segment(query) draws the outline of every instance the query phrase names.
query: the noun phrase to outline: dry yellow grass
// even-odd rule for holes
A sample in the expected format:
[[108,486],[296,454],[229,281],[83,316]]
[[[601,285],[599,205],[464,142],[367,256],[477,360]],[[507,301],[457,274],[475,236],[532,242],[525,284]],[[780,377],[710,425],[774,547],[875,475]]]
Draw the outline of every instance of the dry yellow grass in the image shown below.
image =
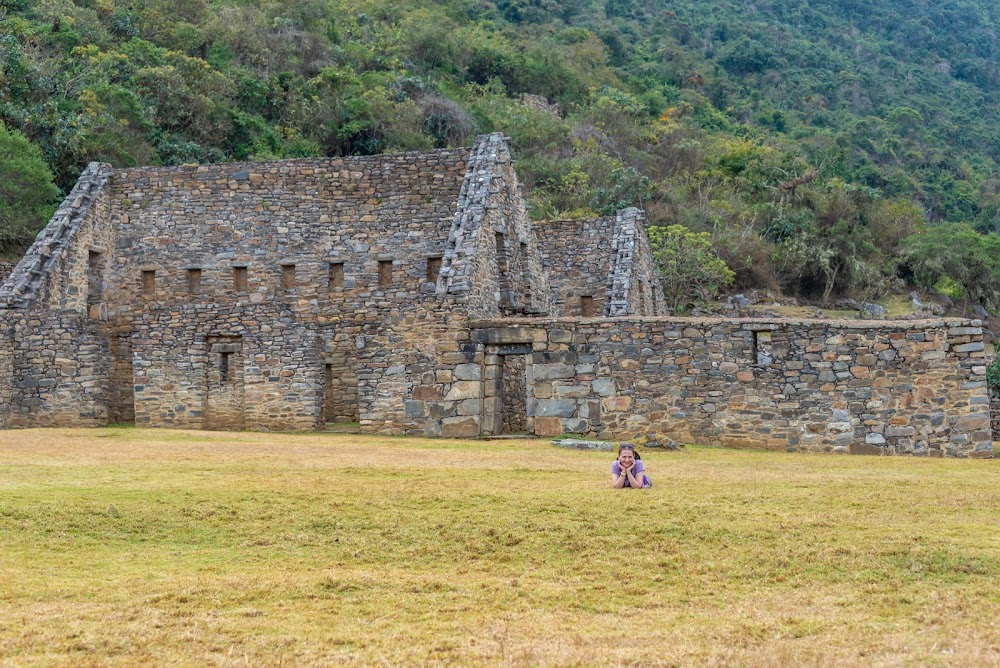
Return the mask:
[[650,491],[612,491],[608,484],[609,455],[557,449],[544,442],[464,442],[330,435],[272,435],[105,429],[0,431],[0,666],[116,666],[491,665],[664,665],[805,666],[1000,665],[1000,534],[997,523],[999,462],[863,458],[696,449],[643,455],[656,484]]

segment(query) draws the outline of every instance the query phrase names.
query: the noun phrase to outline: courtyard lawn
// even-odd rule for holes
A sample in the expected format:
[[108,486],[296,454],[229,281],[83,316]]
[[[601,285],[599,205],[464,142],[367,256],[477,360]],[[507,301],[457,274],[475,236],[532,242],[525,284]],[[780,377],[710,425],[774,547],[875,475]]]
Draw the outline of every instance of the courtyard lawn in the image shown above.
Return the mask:
[[1000,462],[811,455],[690,448],[676,452],[644,451],[654,488],[644,491],[613,491],[609,485],[610,454],[563,450],[541,441],[464,442],[330,434],[276,435],[113,429],[0,431],[0,666],[61,666],[623,665],[880,665],[1000,665]]

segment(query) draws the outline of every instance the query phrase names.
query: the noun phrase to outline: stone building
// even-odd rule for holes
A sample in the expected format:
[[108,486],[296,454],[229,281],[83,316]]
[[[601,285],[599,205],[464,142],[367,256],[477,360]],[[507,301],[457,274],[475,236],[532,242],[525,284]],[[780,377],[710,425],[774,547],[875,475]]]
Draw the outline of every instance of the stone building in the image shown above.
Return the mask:
[[530,222],[508,148],[501,135],[485,135],[472,148],[380,156],[117,170],[94,162],[0,289],[0,427],[91,426],[133,421],[139,426],[267,430],[316,430],[331,422],[355,422],[361,432],[470,437],[517,433],[552,435],[574,432],[613,439],[656,433],[683,441],[800,450],[981,456],[992,454],[982,329],[977,321],[839,322],[668,318],[639,210],[627,209],[607,219]]

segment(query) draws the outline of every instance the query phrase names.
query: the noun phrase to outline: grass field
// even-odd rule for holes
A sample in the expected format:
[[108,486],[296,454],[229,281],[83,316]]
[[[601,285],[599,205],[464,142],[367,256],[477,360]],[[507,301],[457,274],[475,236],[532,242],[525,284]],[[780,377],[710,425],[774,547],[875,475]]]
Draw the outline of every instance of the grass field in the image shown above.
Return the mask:
[[611,490],[608,454],[562,450],[543,442],[468,442],[366,437],[342,434],[276,435],[106,429],[0,431],[0,666],[63,666],[548,665],[880,665],[1000,665],[1000,531],[998,525],[1000,462],[805,455],[706,449],[643,453],[655,487],[645,491]]

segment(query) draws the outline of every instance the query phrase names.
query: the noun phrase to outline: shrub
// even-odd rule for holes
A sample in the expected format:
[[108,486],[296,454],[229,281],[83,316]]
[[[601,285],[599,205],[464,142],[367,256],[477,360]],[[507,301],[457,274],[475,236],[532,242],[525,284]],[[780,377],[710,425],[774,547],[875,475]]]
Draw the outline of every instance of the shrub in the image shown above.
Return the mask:
[[735,275],[713,249],[711,237],[707,232],[695,233],[680,224],[666,227],[649,227],[648,233],[656,266],[663,283],[667,306],[675,311],[683,309],[693,303],[710,299],[716,296],[719,291],[733,282]]

